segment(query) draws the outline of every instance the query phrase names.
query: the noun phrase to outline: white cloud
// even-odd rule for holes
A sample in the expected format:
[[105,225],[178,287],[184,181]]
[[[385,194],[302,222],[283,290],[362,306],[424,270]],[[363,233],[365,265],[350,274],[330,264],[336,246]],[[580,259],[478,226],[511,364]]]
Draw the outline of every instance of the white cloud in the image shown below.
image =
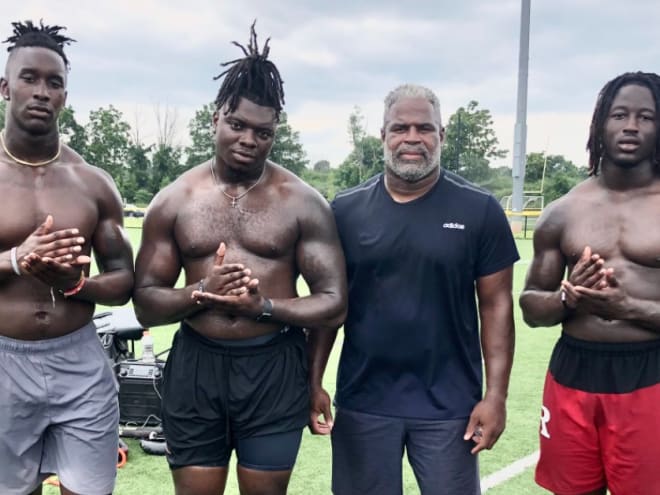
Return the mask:
[[[67,49],[72,63],[69,98],[79,116],[86,117],[89,110],[112,104],[123,112],[131,124],[137,108],[145,138],[156,134],[152,108],[158,103],[178,108],[180,141],[187,142],[186,127],[195,110],[214,98],[219,84],[210,78],[220,71],[219,62],[240,56],[240,51],[229,43],[234,40],[246,43],[249,26],[256,17],[260,42],[271,36],[271,56],[283,74],[290,123],[298,130],[311,161],[327,159],[337,166],[350,151],[346,128],[347,119],[355,104],[361,106],[369,132],[377,136],[382,118],[382,99],[391,88],[404,82],[416,82],[432,88],[440,96],[445,122],[454,110],[474,99],[491,111],[501,147],[512,150],[516,97],[520,0],[465,0],[461,2],[421,0],[413,6],[389,0],[338,1],[312,0],[245,0],[238,2],[211,0],[98,0],[94,2],[26,0],[4,4],[0,38],[10,34],[9,21],[32,18],[68,26],[68,34],[80,41]],[[597,93],[604,83],[622,71],[635,70],[659,71],[660,54],[657,21],[660,16],[660,1],[637,0],[627,8],[617,2],[597,0],[558,0],[533,3],[530,48],[528,141],[527,150],[563,154],[578,164],[586,163],[585,145],[589,120]]]

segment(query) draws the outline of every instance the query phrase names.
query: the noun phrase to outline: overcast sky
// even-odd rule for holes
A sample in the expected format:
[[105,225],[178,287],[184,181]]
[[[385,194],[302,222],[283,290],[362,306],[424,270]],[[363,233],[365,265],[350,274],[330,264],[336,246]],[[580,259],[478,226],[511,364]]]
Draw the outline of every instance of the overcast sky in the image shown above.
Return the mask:
[[[111,104],[122,111],[126,120],[139,131],[146,142],[155,139],[155,108],[177,110],[178,143],[187,144],[187,122],[202,105],[214,99],[220,84],[211,78],[221,71],[219,64],[241,56],[231,40],[247,43],[250,23],[256,18],[260,42],[271,36],[271,59],[277,64],[285,83],[286,107],[292,127],[298,131],[311,163],[324,158],[336,167],[350,151],[347,130],[347,118],[355,105],[363,109],[369,134],[378,135],[382,119],[382,100],[390,89],[405,82],[424,84],[438,93],[445,122],[456,109],[473,99],[492,112],[501,148],[511,151],[506,159],[497,163],[511,165],[515,119],[521,0],[420,0],[413,2],[378,0],[323,1],[205,0],[167,1],[145,0],[103,0],[83,1],[2,0],[1,40],[10,35],[10,21],[30,19],[68,26],[67,34],[79,41],[66,49],[71,65],[68,102],[74,107],[79,121],[85,122],[90,110]],[[527,150],[564,155],[579,165],[587,164],[585,148],[589,122],[597,93],[606,81],[623,72],[638,70],[660,72],[660,0],[532,0],[529,81]]]

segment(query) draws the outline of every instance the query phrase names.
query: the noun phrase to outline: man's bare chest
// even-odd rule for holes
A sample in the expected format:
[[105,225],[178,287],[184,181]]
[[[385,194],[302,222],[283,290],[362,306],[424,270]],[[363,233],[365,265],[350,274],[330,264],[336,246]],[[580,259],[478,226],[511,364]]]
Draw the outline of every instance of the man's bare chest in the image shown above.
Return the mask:
[[597,253],[606,259],[620,258],[642,266],[660,268],[660,230],[657,218],[660,207],[660,196],[646,196],[646,201],[634,200],[623,203],[592,205],[587,209],[583,209],[568,222],[562,236],[562,250],[572,262],[577,260],[585,246],[591,246],[592,252]]
[[232,207],[231,202],[219,197],[217,199],[192,202],[182,208],[177,215],[174,234],[181,253],[185,258],[196,258],[205,257],[217,250],[221,241],[229,247],[236,247],[262,258],[276,259],[291,254],[299,235],[299,228],[295,215],[291,215],[287,208],[275,205],[264,205],[257,202],[244,201]]
[[98,218],[97,202],[90,192],[76,182],[57,180],[53,181],[48,177],[29,177],[3,174],[0,178],[0,201],[3,205],[0,209],[0,223],[4,226],[0,231],[0,244],[5,245],[14,245],[22,241],[42,223],[48,215],[53,215],[54,222],[52,230],[58,230],[66,228],[78,228],[84,236],[89,237],[93,234]]

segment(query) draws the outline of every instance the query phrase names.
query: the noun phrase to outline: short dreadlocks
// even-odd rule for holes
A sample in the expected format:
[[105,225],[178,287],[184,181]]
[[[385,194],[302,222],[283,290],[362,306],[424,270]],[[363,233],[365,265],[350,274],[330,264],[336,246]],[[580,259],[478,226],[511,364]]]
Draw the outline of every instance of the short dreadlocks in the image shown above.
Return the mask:
[[10,44],[6,50],[11,53],[15,49],[23,47],[43,47],[55,51],[63,60],[67,69],[69,68],[69,62],[63,50],[65,45],[69,44],[75,40],[62,35],[59,31],[66,30],[66,27],[56,25],[52,26],[44,25],[42,19],[38,26],[29,21],[22,22],[13,22],[13,35],[2,42]]
[[256,20],[252,25],[250,31],[250,38],[247,48],[236,41],[231,42],[243,51],[245,57],[220,64],[222,67],[232,66],[214,78],[215,81],[226,75],[215,100],[216,108],[220,109],[223,105],[228,104],[225,114],[233,112],[237,109],[241,96],[259,105],[274,108],[278,120],[284,104],[283,82],[277,68],[274,63],[267,59],[270,49],[269,44],[270,38],[267,39],[260,54],[257,42],[257,35],[255,31]]

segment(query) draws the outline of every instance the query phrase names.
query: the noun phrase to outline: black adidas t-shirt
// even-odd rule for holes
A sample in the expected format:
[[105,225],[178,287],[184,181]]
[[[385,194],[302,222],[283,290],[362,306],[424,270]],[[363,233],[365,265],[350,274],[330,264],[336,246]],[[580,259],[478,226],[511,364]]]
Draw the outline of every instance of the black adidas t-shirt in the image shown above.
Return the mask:
[[492,195],[452,173],[443,170],[437,184],[422,197],[407,203],[397,204],[386,191],[381,174],[354,188],[338,194],[332,204],[347,263],[349,298],[348,316],[344,326],[345,336],[338,372],[336,403],[339,407],[380,415],[425,419],[451,419],[467,417],[482,394],[482,370],[475,286],[476,279],[499,271],[513,264],[519,257],[508,222],[500,206]]

